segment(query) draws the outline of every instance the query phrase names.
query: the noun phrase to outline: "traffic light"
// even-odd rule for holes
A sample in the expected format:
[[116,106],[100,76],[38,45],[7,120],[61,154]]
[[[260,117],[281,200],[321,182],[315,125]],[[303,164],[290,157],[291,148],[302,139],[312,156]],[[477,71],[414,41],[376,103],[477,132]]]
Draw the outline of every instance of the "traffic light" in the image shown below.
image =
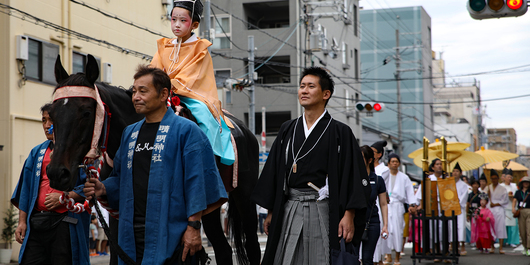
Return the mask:
[[509,17],[515,17],[523,15],[527,12],[528,8],[528,0],[469,0],[467,6],[469,13],[472,18],[477,20],[494,18]]
[[385,106],[384,103],[370,102],[358,102],[357,104],[356,102],[356,107],[357,111],[367,113],[378,113],[384,111]]

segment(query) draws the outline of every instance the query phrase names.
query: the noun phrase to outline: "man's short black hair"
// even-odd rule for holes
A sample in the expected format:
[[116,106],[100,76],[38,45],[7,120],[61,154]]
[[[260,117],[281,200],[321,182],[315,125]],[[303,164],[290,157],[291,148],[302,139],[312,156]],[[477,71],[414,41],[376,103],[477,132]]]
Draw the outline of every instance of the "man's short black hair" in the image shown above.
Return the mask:
[[[329,90],[330,92],[330,99],[333,94],[334,90],[334,86],[335,84],[327,70],[324,69],[320,67],[310,67],[303,70],[299,83],[301,83],[302,79],[307,75],[311,75],[319,77],[319,84],[321,88],[322,91]],[[326,102],[326,106],[329,100],[329,99]]]
[[49,114],[52,108],[52,103],[47,103],[40,108],[41,114],[45,113],[43,112],[48,112],[48,114]]
[[171,89],[171,81],[169,77],[165,72],[160,69],[148,66],[149,65],[139,65],[136,70],[137,70],[133,78],[136,80],[146,75],[151,75],[152,77],[152,81],[153,85],[156,89],[158,94],[162,93],[163,89],[167,87],[169,93]]

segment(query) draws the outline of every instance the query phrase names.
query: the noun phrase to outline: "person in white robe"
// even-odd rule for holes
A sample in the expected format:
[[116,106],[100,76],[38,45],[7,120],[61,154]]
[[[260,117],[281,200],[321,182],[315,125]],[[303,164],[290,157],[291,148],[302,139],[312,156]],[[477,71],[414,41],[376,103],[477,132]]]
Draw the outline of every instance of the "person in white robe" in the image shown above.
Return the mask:
[[[371,145],[371,147],[374,152],[374,157],[375,159],[374,164],[375,168],[375,172],[377,176],[382,176],[386,172],[390,170],[385,164],[383,160],[385,148],[383,148],[387,145],[387,141],[378,141]],[[379,237],[374,254],[374,263],[380,263],[380,265],[389,263],[389,261],[387,260],[383,262],[382,257],[387,254],[391,254],[391,250],[389,248],[386,240],[381,237]],[[382,220],[382,212],[379,205],[378,201],[377,204],[380,220]],[[387,225],[390,226],[390,224]]]
[[[510,204],[508,196],[506,189],[499,184],[499,177],[496,171],[492,169],[491,171],[490,178],[492,183],[488,187],[488,191],[490,199],[490,203],[489,207],[494,216],[495,220],[495,233],[498,239],[500,244],[499,249],[499,254],[504,254],[503,247],[504,240],[507,236],[505,224],[505,212],[504,208],[508,207]],[[494,244],[492,244],[492,252],[494,252]]]
[[395,250],[395,260],[394,265],[400,265],[400,259],[403,243],[403,231],[405,226],[404,217],[405,210],[404,205],[405,203],[409,204],[408,212],[415,214],[416,202],[412,183],[408,176],[398,170],[401,163],[399,156],[393,153],[389,155],[389,171],[385,172],[383,176],[390,198],[390,203],[388,207],[388,217],[389,223],[388,227],[389,233],[389,237],[387,241],[388,245],[391,250]]
[[[507,238],[504,243],[512,247],[516,247],[520,243],[519,234],[519,229],[518,225],[517,218],[513,217],[512,209],[511,205],[505,209],[505,222],[507,234]],[[512,183],[513,177],[512,178],[513,172],[511,169],[505,168],[503,171],[503,181],[505,182],[498,184],[503,187],[507,190],[510,203],[514,200],[514,195],[517,190],[517,185],[514,183]]]
[[[467,203],[468,195],[469,191],[467,183],[461,180],[462,172],[460,165],[457,163],[454,168],[452,172],[452,177],[454,177],[459,201],[461,208],[461,214],[457,216],[457,229],[458,241],[461,245],[460,254],[463,256],[468,254],[465,248],[465,239],[466,211],[465,213]],[[453,242],[452,234],[452,226],[450,222],[449,227],[449,238],[450,242]]]

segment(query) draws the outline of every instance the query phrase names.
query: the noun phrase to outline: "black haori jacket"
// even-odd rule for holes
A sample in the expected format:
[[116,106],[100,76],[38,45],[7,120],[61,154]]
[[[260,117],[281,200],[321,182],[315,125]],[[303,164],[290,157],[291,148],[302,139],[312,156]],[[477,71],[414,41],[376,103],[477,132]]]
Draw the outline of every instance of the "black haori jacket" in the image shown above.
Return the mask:
[[[361,151],[354,135],[348,126],[336,120],[332,120],[327,131],[322,139],[329,143],[330,148],[328,161],[329,207],[329,235],[330,249],[340,250],[338,231],[338,225],[347,209],[355,209],[355,217],[354,221],[355,229],[353,243],[356,245],[360,244],[361,238],[366,222],[366,211],[371,190],[367,173]],[[283,212],[283,207],[287,199],[284,190],[284,181],[291,167],[286,165],[285,150],[290,138],[292,137],[296,119],[284,123],[281,127],[277,137],[271,148],[269,156],[251,198],[259,205],[273,212],[271,224],[269,228],[269,235],[262,263],[266,265],[273,264],[276,250],[279,241],[282,228]],[[331,118],[329,113],[325,113],[327,119]]]

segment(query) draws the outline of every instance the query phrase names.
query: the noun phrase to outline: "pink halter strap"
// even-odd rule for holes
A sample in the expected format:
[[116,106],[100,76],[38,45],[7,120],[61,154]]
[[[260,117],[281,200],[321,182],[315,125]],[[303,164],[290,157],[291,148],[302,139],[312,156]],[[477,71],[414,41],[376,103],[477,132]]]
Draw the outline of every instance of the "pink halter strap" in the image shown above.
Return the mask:
[[95,159],[101,155],[101,153],[98,149],[98,144],[101,134],[105,117],[105,111],[103,103],[99,94],[96,84],[95,87],[94,89],[84,86],[67,86],[61,87],[56,89],[53,100],[54,102],[60,99],[76,97],[85,97],[94,99],[97,102],[96,113],[94,128],[90,151],[87,153],[85,157],[91,159]]

